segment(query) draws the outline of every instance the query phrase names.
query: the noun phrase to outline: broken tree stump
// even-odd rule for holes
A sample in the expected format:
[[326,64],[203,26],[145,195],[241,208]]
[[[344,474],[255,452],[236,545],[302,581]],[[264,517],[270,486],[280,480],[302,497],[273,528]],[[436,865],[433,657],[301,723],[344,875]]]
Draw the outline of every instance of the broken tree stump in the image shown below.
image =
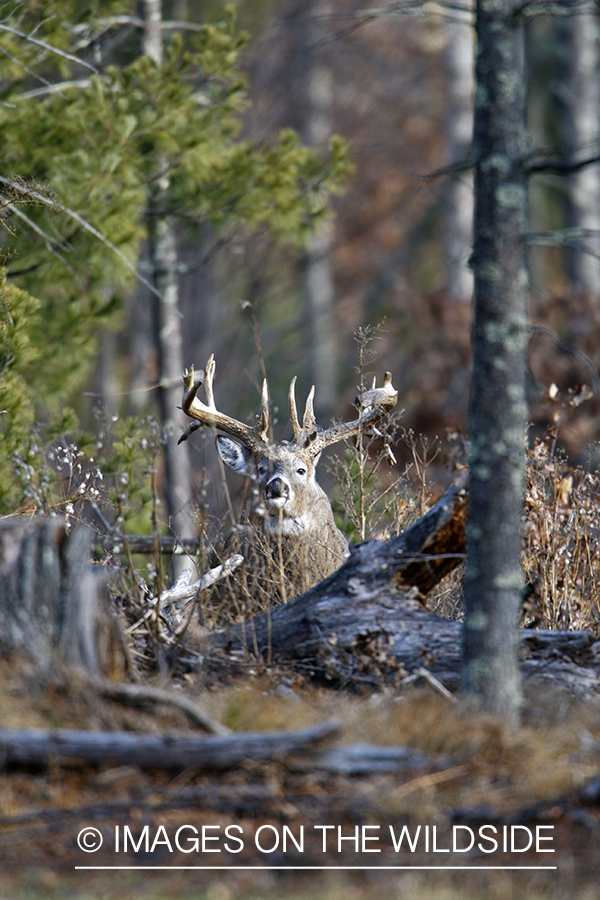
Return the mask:
[[56,662],[85,669],[96,675],[105,675],[115,668],[123,653],[122,645],[106,588],[106,579],[92,567],[92,531],[81,524],[68,533],[61,517],[37,517],[14,516],[0,521],[0,652],[5,654],[15,652],[25,654],[41,672]]

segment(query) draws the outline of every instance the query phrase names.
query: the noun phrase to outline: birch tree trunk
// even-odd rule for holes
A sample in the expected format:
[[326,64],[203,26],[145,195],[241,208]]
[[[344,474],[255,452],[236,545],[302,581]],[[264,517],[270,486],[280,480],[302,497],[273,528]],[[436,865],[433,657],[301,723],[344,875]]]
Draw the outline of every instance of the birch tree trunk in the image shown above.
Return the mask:
[[[572,14],[563,18],[558,25],[559,43],[565,76],[562,88],[564,141],[571,164],[597,153],[600,139],[600,22],[597,15]],[[572,173],[568,180],[568,201],[567,226],[582,232],[582,236],[570,250],[567,257],[567,271],[570,284],[578,292],[597,299],[600,294],[600,171],[597,165],[591,165]],[[585,232],[597,232],[586,236]]]
[[[304,281],[305,295],[310,327],[311,367],[311,379],[317,387],[319,405],[324,415],[329,416],[333,414],[337,395],[338,371],[338,331],[335,318],[335,292],[331,259],[332,235],[330,229],[311,236],[305,259]],[[305,51],[305,107],[303,129],[305,140],[311,147],[322,147],[326,145],[332,133],[333,77],[323,49],[315,49],[314,44],[319,39],[314,21],[307,27]],[[313,0],[303,14],[316,20],[331,13],[329,0]]]
[[[473,128],[474,56],[474,36],[472,26],[472,11],[455,11],[456,20],[449,23],[448,28],[449,35],[446,50],[446,60],[449,82],[449,100],[446,118],[447,155],[449,164],[459,163],[465,159],[471,145]],[[470,300],[473,292],[473,275],[468,263],[472,245],[473,225],[473,179],[470,170],[458,174],[453,182],[449,195],[444,227],[445,254],[448,273],[447,287],[449,299],[457,302]]]
[[[150,188],[148,227],[149,255],[153,281],[159,295],[153,297],[154,309],[154,330],[160,386],[159,391],[160,414],[164,437],[164,489],[169,525],[177,537],[192,537],[193,529],[189,511],[191,504],[191,469],[187,449],[176,447],[180,423],[176,416],[181,397],[181,374],[183,370],[181,319],[179,310],[178,257],[177,239],[172,219],[160,213],[169,186],[167,174],[162,174]],[[144,52],[160,66],[163,57],[161,0],[144,0]],[[174,562],[177,577],[182,560],[177,558]]]
[[465,589],[466,613],[464,626],[463,691],[491,712],[503,717],[509,724],[517,723],[520,698],[519,671],[517,661],[517,625],[521,589],[520,566],[520,530],[524,469],[524,445],[527,409],[525,399],[525,365],[528,328],[526,301],[527,276],[523,246],[526,222],[527,194],[522,162],[526,150],[525,103],[522,38],[516,14],[521,0],[477,0],[477,41],[474,138],[476,159],[474,245],[475,277],[474,368],[470,421],[471,443],[471,480],[470,517],[467,534],[468,558]]

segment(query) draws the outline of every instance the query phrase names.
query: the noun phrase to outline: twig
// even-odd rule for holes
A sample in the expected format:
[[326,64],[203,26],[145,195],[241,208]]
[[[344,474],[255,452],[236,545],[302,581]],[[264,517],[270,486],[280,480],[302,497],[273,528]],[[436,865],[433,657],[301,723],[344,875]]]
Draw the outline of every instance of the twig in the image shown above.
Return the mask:
[[176,693],[147,686],[114,683],[102,680],[91,682],[94,689],[102,695],[111,699],[127,701],[140,704],[146,702],[161,703],[177,707],[183,710],[189,717],[194,722],[211,733],[221,735],[227,735],[231,733],[231,729],[219,722],[194,701],[185,696]]
[[11,34],[43,48],[57,55],[83,66],[98,75],[98,70],[92,64],[65,51],[59,49],[48,43],[4,24],[0,23],[0,31]]
[[244,557],[239,554],[235,554],[222,564],[210,570],[194,583],[190,584],[192,570],[188,569],[184,570],[172,587],[162,592],[158,598],[161,606],[168,604],[172,605],[181,604],[193,598],[199,593],[233,572],[243,561]]
[[456,697],[428,670],[424,667],[420,667],[415,674],[423,678],[426,682],[443,696],[453,703],[457,702]]

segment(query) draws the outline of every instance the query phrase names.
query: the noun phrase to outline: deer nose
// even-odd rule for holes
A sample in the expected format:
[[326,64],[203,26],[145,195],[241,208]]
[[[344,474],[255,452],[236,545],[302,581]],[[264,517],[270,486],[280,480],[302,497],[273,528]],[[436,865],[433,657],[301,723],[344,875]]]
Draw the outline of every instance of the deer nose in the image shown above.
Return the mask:
[[281,477],[274,477],[266,484],[265,494],[267,501],[278,500],[287,500],[289,497],[289,486]]

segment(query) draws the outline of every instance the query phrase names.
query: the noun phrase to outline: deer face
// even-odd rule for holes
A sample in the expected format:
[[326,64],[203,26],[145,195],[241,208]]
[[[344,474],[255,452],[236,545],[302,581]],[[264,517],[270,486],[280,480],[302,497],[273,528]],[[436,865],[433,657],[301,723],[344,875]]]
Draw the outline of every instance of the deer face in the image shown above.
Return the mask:
[[217,439],[218,451],[224,463],[239,473],[253,477],[261,487],[265,510],[267,527],[287,533],[293,533],[310,530],[315,522],[313,515],[315,505],[326,496],[316,481],[315,472],[317,459],[302,451],[296,446],[285,442],[267,445],[257,453],[248,446],[220,435]]
[[[317,542],[327,543],[330,526],[337,533],[329,500],[315,480],[315,469],[322,451],[328,446],[361,434],[364,428],[376,422],[397,403],[397,393],[392,386],[391,373],[386,373],[383,386],[362,393],[358,399],[359,417],[352,422],[334,425],[325,431],[317,425],[313,408],[314,386],[309,393],[302,422],[298,418],[295,396],[295,378],[291,381],[288,399],[293,438],[291,442],[271,443],[268,437],[269,423],[269,397],[266,379],[263,383],[260,414],[254,427],[247,425],[219,411],[215,403],[213,389],[215,363],[212,355],[206,364],[203,378],[195,382],[193,366],[184,372],[183,411],[194,420],[178,441],[185,440],[194,429],[201,426],[209,426],[230,436],[219,435],[217,439],[219,453],[226,464],[240,473],[254,477],[262,487],[265,506],[265,526],[268,530],[293,535],[311,533]],[[196,396],[202,383],[206,397],[205,404]]]

